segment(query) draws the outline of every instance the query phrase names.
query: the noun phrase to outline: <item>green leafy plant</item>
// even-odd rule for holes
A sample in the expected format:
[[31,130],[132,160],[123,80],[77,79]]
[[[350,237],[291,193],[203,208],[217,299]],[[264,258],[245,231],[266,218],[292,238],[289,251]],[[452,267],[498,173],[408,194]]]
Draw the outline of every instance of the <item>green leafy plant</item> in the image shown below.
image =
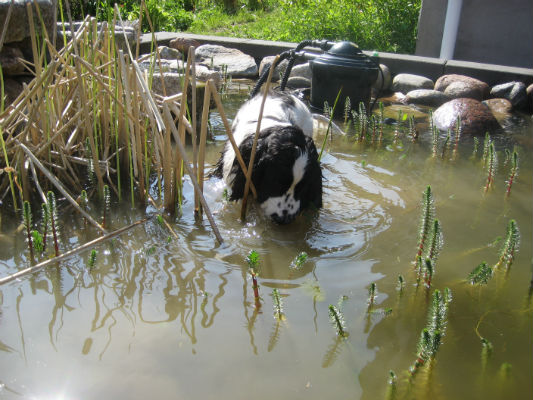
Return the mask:
[[259,292],[259,286],[257,281],[257,277],[259,270],[259,254],[255,250],[251,250],[245,259],[248,265],[248,269],[251,275],[252,279],[252,286],[254,293],[255,304],[258,309],[261,306]]
[[308,254],[305,252],[300,252],[292,261],[290,265],[290,268],[296,269],[300,269],[305,263],[308,259]]
[[34,253],[32,235],[31,231],[32,225],[32,216],[31,207],[29,201],[24,201],[23,206],[23,217],[24,225],[26,229],[27,240],[30,254],[30,258],[33,263],[34,259]]
[[283,303],[278,289],[274,288],[272,291],[272,295],[274,311],[274,317],[278,320],[284,320],[285,316],[283,310]]
[[329,317],[332,324],[335,329],[338,336],[341,337],[347,337],[348,333],[346,330],[344,317],[340,309],[335,306],[330,304],[328,308]]
[[514,150],[511,157],[511,168],[507,182],[506,194],[507,198],[509,196],[511,192],[511,188],[518,174],[518,154],[516,150]]
[[469,282],[473,285],[478,284],[487,284],[490,279],[492,278],[493,274],[493,268],[486,263],[487,262],[482,262],[475,268],[470,273],[468,277]]
[[516,221],[513,219],[508,222],[507,233],[504,242],[500,250],[499,255],[499,259],[494,268],[499,268],[503,266],[507,269],[510,268],[514,260],[515,255],[519,248],[520,240],[520,233]]

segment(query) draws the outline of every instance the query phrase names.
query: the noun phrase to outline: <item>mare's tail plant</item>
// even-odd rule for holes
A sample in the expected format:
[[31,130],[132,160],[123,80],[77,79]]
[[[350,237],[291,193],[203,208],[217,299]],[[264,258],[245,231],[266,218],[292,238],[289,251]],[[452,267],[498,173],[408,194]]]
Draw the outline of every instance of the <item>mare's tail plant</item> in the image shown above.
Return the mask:
[[516,150],[514,150],[511,157],[511,168],[508,180],[507,181],[506,196],[508,197],[509,196],[511,192],[511,188],[518,174],[518,154]]
[[486,284],[492,278],[493,274],[493,268],[484,261],[471,271],[468,277],[469,282],[473,285]]
[[471,157],[472,160],[475,160],[477,156],[477,154],[479,147],[479,139],[476,137],[474,137],[474,145]]
[[23,212],[24,226],[25,224],[27,238],[31,261],[34,262],[34,253],[32,235],[31,231],[32,223],[32,218],[31,207],[29,201],[24,201],[23,206]]
[[300,269],[307,260],[308,258],[308,254],[305,252],[300,252],[291,263],[290,266],[291,269]]
[[274,316],[277,320],[281,321],[285,319],[285,316],[283,310],[283,303],[278,289],[274,288],[272,291],[273,304],[274,312]]
[[[80,196],[80,206],[84,211],[88,212],[88,199],[87,192],[84,190],[82,190]],[[84,217],[84,226],[88,226],[87,225],[88,222],[86,217]]]
[[414,117],[412,114],[408,119],[408,132],[410,139],[411,137],[412,142],[416,142],[418,138],[418,131],[417,131],[415,122]]
[[397,285],[396,287],[400,294],[404,292],[403,291],[405,287],[405,281],[403,275],[399,274],[398,277],[397,281]]
[[460,138],[461,138],[462,130],[461,120],[460,116],[458,116],[456,121],[454,133],[454,144],[453,154],[452,156],[454,160],[457,156]]
[[251,250],[246,259],[246,263],[247,261],[249,271],[252,277],[252,286],[254,293],[255,304],[256,308],[260,308],[261,306],[259,292],[259,286],[257,281],[257,277],[259,270],[259,254],[255,250]]
[[494,147],[494,143],[491,141],[489,145],[487,158],[486,163],[486,168],[487,178],[484,190],[486,193],[493,185],[495,177],[498,162],[497,158],[497,154]]
[[332,324],[336,332],[339,337],[347,337],[348,333],[346,329],[344,317],[340,309],[335,306],[330,304],[328,308],[329,317]]
[[93,249],[90,254],[88,262],[88,266],[91,270],[94,267],[96,260],[97,253],[96,250]]
[[438,289],[433,293],[432,300],[428,314],[428,319],[425,328],[422,330],[418,344],[417,357],[414,363],[410,368],[411,377],[414,377],[421,367],[434,359],[441,344],[446,332],[448,307],[451,300],[451,291],[446,287],[442,294]]
[[377,296],[377,286],[374,281],[370,285],[368,292],[368,298],[367,302],[368,308],[367,306],[367,311],[370,311],[374,305],[376,296]]
[[421,259],[424,252],[426,248],[431,232],[433,221],[435,214],[435,209],[433,196],[430,184],[423,193],[422,204],[422,211],[420,223],[419,228],[418,238],[417,253],[415,259],[415,268],[419,263],[419,259]]
[[387,389],[386,400],[393,400],[396,398],[397,386],[397,377],[394,371],[390,370],[389,373],[388,385]]
[[343,115],[344,119],[344,124],[347,125],[350,116],[351,106],[351,101],[349,96],[348,96],[345,98],[344,111]]
[[59,257],[59,248],[57,232],[57,210],[56,199],[55,195],[52,191],[48,191],[47,196],[47,200],[48,212],[50,220],[50,224],[54,245],[55,255]]
[[107,229],[108,219],[108,215],[110,211],[110,193],[108,185],[104,185],[103,188],[103,200],[104,205],[103,210],[102,227]]
[[499,259],[493,268],[499,268],[503,266],[507,269],[510,268],[514,260],[515,255],[519,248],[520,240],[520,233],[517,225],[515,220],[510,220],[507,229],[507,234],[501,249],[499,253]]

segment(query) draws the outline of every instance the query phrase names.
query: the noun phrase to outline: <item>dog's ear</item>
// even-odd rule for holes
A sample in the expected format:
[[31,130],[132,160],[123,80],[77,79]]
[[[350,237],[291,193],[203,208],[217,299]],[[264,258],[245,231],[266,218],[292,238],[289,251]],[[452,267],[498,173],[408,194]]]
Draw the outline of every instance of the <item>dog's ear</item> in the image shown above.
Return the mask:
[[[230,200],[238,200],[243,198],[244,190],[246,182],[246,178],[236,158],[235,159],[231,171],[231,173],[235,175],[231,188],[231,193]],[[265,152],[265,141],[261,138],[259,138],[257,145],[254,162],[254,166],[252,170],[252,181],[256,187],[260,186],[261,179],[264,173],[265,164],[263,161],[262,163]],[[248,166],[250,160],[253,143],[253,135],[248,135],[242,142],[239,147],[239,149],[245,165]]]

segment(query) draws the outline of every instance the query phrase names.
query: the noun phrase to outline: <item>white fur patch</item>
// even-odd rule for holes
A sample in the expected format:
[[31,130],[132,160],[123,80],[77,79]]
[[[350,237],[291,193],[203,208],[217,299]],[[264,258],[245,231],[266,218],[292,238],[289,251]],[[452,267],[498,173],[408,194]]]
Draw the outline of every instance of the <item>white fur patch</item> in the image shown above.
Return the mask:
[[302,180],[305,173],[305,168],[308,162],[308,157],[307,153],[302,153],[295,161],[292,171],[293,176],[293,180],[287,192],[281,196],[273,197],[269,198],[260,205],[264,213],[270,217],[275,216],[281,218],[285,218],[290,215],[290,220],[300,212],[300,200],[296,200],[294,197],[295,186]]

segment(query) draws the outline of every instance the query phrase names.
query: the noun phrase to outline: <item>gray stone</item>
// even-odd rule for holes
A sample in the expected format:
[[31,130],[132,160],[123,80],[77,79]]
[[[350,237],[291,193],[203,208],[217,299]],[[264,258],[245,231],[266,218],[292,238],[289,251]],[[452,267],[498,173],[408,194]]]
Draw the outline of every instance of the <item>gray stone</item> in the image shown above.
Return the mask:
[[198,62],[210,68],[221,71],[226,66],[228,75],[237,78],[256,78],[258,74],[258,68],[253,57],[245,54],[239,50],[228,48],[218,45],[205,44],[199,47],[196,51],[196,57]]
[[177,50],[176,49],[165,46],[159,46],[158,49],[160,58],[166,60],[181,60],[182,58],[182,54]]
[[24,65],[21,61],[24,57],[22,52],[19,48],[15,47],[7,46],[3,46],[2,50],[0,53],[0,63],[4,76],[11,76],[23,74],[26,71]]
[[500,128],[500,126],[488,107],[484,104],[474,99],[466,98],[455,99],[448,102],[439,107],[433,114],[433,122],[438,129],[444,131],[454,128],[458,117],[460,117],[463,134],[470,135],[485,135],[486,132],[494,132]]
[[490,92],[491,96],[497,98],[504,98],[510,101],[513,107],[521,109],[527,107],[527,93],[525,84],[521,82],[515,81],[517,82],[510,82],[494,86]]
[[506,99],[500,98],[496,98],[494,99],[489,99],[482,102],[484,104],[489,107],[492,113],[501,124],[505,124],[505,121],[511,118],[512,114],[511,114],[513,106],[512,106],[511,102]]
[[[42,25],[40,21],[35,7],[34,2],[38,4],[43,20],[45,26],[50,28],[53,24],[53,20],[55,11],[51,0],[37,0],[29,2],[26,0],[15,0],[5,37],[4,43],[18,42],[30,36],[30,30],[28,20],[28,16],[26,7],[26,3],[31,3],[34,19],[34,26],[39,33]],[[0,0],[0,25],[2,30],[5,24],[6,18],[11,4],[11,0]]]
[[433,89],[434,85],[433,81],[431,79],[418,75],[402,73],[395,76],[392,83],[392,92],[398,92],[407,93],[413,90],[420,89]]
[[[272,81],[279,81],[281,78],[286,69],[288,64],[288,60],[284,59],[280,64],[279,62],[275,69],[272,76]],[[275,56],[267,56],[262,59],[259,68],[259,76],[262,76],[263,73],[267,67],[270,67],[275,58]]]
[[[380,64],[380,66],[382,73],[378,72],[378,76],[376,80],[372,86],[373,91],[377,92],[381,91],[381,93],[385,93],[389,91],[391,86],[392,81],[392,77],[389,69],[385,64]],[[383,72],[383,77],[382,75]]]
[[488,84],[480,80],[463,75],[455,74],[448,74],[440,77],[435,84],[435,90],[445,92],[453,98],[460,98],[464,97],[469,98],[474,98],[480,101],[488,97],[489,92],[489,88]]
[[452,99],[448,95],[442,92],[434,90],[428,89],[417,89],[407,93],[405,101],[408,103],[430,106],[431,107],[437,107]]
[[193,46],[197,48],[201,45],[197,40],[182,37],[178,37],[170,41],[169,46],[170,47],[179,51],[184,54],[187,54],[190,47]]
[[308,79],[301,77],[290,77],[287,82],[287,86],[288,88],[297,89],[306,89],[311,87],[311,81]]
[[[164,85],[166,90],[166,96],[171,96],[182,92],[182,85],[183,75],[178,73],[172,72],[166,72],[162,74],[163,80]],[[162,82],[161,81],[161,74],[154,74],[152,82],[152,91],[162,96],[164,95]]]
[[533,109],[533,84],[531,84],[527,87],[526,92],[528,97],[528,101],[530,110]]
[[[123,30],[122,25],[116,25],[114,29],[115,35],[115,41],[118,48],[126,53],[127,49],[126,41],[127,41],[132,52],[135,53],[136,34],[135,27],[130,25],[125,25]],[[67,23],[63,26],[62,22],[57,22],[57,40],[56,44],[59,48],[62,47],[64,42],[63,35],[65,35],[67,42],[72,39],[71,24]],[[98,32],[104,32],[110,29],[107,22],[98,22],[97,25]],[[75,31],[78,31],[82,26],[83,22],[77,21],[72,24]]]
[[312,79],[312,72],[308,62],[306,63],[305,63],[293,66],[292,70],[291,71],[290,77],[298,77],[305,78],[311,81]]

